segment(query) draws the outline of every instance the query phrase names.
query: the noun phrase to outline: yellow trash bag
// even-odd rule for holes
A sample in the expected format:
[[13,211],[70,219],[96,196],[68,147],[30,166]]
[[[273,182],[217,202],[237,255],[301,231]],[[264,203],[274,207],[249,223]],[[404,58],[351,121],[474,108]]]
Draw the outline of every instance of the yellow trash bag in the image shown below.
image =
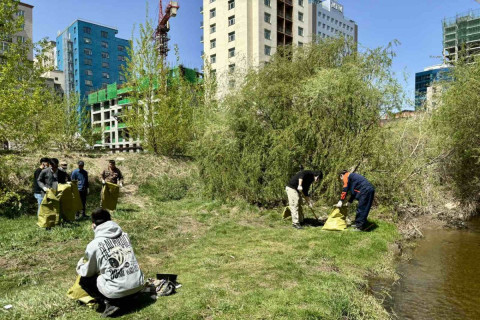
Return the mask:
[[333,212],[328,216],[328,218],[323,227],[322,230],[335,231],[342,231],[346,229],[347,227],[346,221],[346,217],[348,213],[348,211],[347,207],[344,207],[340,208],[335,208]]
[[287,219],[287,218],[291,217],[291,211],[289,206],[286,206],[284,209],[282,214],[283,218],[283,219]]
[[60,207],[63,218],[68,221],[71,221],[75,220],[75,216],[78,211],[82,210],[82,205],[76,181],[73,181],[71,185],[67,184],[58,184],[58,196],[60,199]]
[[101,207],[104,209],[112,210],[116,210],[116,206],[118,201],[119,191],[119,187],[118,185],[107,182],[103,187],[101,193]]
[[77,275],[77,278],[73,286],[67,291],[67,295],[70,299],[77,300],[85,304],[90,304],[95,302],[95,299],[88,294],[81,286],[79,283],[81,277]]
[[37,225],[42,228],[47,228],[52,227],[59,223],[60,205],[60,199],[56,196],[56,190],[48,189],[40,206],[40,210],[39,212]]

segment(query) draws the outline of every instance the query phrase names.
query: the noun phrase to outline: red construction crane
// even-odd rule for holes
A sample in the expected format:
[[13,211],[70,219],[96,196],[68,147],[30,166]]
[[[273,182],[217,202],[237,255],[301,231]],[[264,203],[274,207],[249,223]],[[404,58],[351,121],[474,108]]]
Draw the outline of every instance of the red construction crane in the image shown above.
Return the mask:
[[160,55],[166,58],[169,50],[168,45],[169,38],[168,37],[168,33],[170,29],[169,22],[170,17],[176,17],[179,6],[177,1],[170,1],[164,13],[163,8],[163,3],[162,5],[163,0],[160,0],[159,5],[159,20],[157,28],[155,32],[155,40],[157,49]]

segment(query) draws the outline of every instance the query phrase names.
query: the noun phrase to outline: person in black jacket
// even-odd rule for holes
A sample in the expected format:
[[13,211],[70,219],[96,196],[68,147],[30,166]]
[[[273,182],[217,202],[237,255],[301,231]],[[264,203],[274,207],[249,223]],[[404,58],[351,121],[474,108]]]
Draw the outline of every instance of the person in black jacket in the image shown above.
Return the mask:
[[375,190],[373,186],[366,178],[359,174],[355,173],[351,173],[346,170],[344,170],[339,173],[339,178],[343,183],[343,187],[340,201],[335,206],[341,208],[348,192],[350,193],[350,197],[348,201],[347,206],[352,203],[355,199],[358,200],[358,205],[356,214],[355,223],[353,227],[354,231],[364,231],[367,224],[367,218],[373,202]]
[[37,201],[38,206],[37,213],[37,217],[38,215],[40,210],[40,206],[43,199],[42,188],[38,185],[38,181],[37,180],[42,170],[48,167],[49,165],[50,159],[48,158],[41,158],[39,168],[36,169],[34,173],[33,190],[34,196]]
[[292,226],[297,229],[303,229],[302,225],[304,218],[302,208],[302,198],[304,197],[310,207],[313,207],[313,203],[309,195],[309,190],[311,185],[320,181],[323,177],[322,172],[318,171],[303,170],[299,172],[291,178],[286,188],[292,219]]
[[53,157],[50,161],[50,167],[46,168],[41,171],[37,180],[38,184],[42,191],[42,195],[44,196],[48,189],[57,189],[59,183],[63,184],[67,183],[68,179],[67,174],[63,171],[58,169],[59,160]]

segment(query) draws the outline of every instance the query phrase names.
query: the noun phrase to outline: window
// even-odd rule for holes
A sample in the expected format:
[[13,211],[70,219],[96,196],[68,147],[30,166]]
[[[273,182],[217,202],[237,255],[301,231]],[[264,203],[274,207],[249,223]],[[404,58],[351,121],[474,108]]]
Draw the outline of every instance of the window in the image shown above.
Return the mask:
[[304,29],[302,27],[298,27],[298,34],[299,36],[303,36],[304,34]]
[[210,18],[212,18],[216,17],[216,9],[214,8],[215,9],[211,9],[210,12]]
[[25,15],[25,11],[23,10],[18,10],[16,14],[16,16],[19,16],[24,17]]
[[92,80],[85,80],[85,85],[88,86],[93,86],[93,84]]
[[104,58],[108,59],[109,57],[109,53],[105,52],[102,52],[102,58]]
[[86,44],[90,44],[92,42],[90,38],[85,37],[84,39],[84,43]]
[[210,48],[212,49],[216,47],[216,39],[214,39],[210,41]]
[[215,33],[216,31],[216,24],[212,24],[211,26],[210,24],[210,33]]
[[216,64],[216,54],[214,54],[210,56],[210,63],[214,64],[215,62]]
[[271,47],[267,45],[265,45],[264,50],[265,55],[270,56],[271,54]]
[[230,89],[233,89],[235,86],[235,80],[232,79],[231,81],[230,79],[228,85]]
[[235,56],[235,48],[232,48],[228,49],[228,57],[231,58]]
[[109,73],[103,72],[102,75],[103,78],[109,79],[110,77]]
[[122,81],[126,81],[126,79],[124,75],[119,75],[119,80]]
[[235,32],[230,32],[228,35],[228,42],[231,42],[235,40]]
[[85,70],[85,75],[90,76],[94,75],[93,74],[93,71],[88,69]]
[[79,64],[78,63],[78,59],[75,59],[75,65]]
[[102,41],[101,44],[102,48],[107,48],[108,50],[109,46],[108,42]]
[[87,55],[92,55],[92,50],[88,48],[84,48],[84,54]]
[[92,60],[90,59],[85,58],[84,60],[84,64],[87,65],[92,65]]
[[17,36],[17,43],[25,43],[26,40],[24,36]]
[[264,29],[264,35],[265,39],[271,40],[271,31],[267,29]]
[[271,23],[271,14],[267,13],[264,13],[264,21],[268,23]]
[[235,0],[229,0],[228,3],[228,10],[230,10],[234,8],[235,8]]
[[303,22],[304,20],[304,16],[302,12],[298,12],[298,20]]
[[83,32],[87,34],[91,34],[91,28],[89,27],[83,27]]
[[232,73],[235,71],[235,64],[230,64],[229,67],[229,72]]
[[235,24],[235,16],[230,16],[228,19],[228,26],[231,26]]
[[21,24],[21,29],[22,31],[25,30],[25,24]]
[[121,45],[118,45],[117,49],[119,49],[117,50],[123,52],[125,49],[125,47]]
[[298,45],[300,47],[302,47],[303,46],[303,42],[300,42],[299,40]]
[[264,0],[265,7],[266,6],[271,7],[271,0]]
[[211,3],[215,2],[215,0],[209,0],[210,4]]
[[108,32],[104,31],[101,31],[101,37],[106,38],[108,38]]
[[302,0],[298,0],[298,2],[299,6],[303,7],[304,3],[304,1]]
[[[108,85],[107,83],[102,83],[102,89],[107,89]],[[112,126],[115,126],[113,124],[115,123],[112,122]]]
[[119,55],[118,57],[118,61],[126,61],[126,60],[125,56]]
[[109,68],[109,63],[107,62],[102,62],[102,67],[105,68]]

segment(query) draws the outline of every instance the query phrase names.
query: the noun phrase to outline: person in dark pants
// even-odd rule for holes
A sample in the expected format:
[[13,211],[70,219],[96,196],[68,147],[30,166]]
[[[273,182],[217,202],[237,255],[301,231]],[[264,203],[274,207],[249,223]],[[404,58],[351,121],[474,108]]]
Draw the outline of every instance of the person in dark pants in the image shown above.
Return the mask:
[[302,198],[304,197],[310,207],[313,207],[313,203],[309,196],[309,190],[311,185],[320,181],[323,177],[322,172],[318,171],[303,170],[299,172],[291,178],[286,187],[286,192],[288,197],[292,220],[292,226],[297,229],[303,229],[302,224],[303,224],[304,216],[302,210]]
[[72,173],[71,178],[72,182],[74,180],[78,181],[78,188],[83,208],[80,214],[81,215],[77,215],[77,219],[84,219],[89,217],[85,214],[86,206],[87,195],[89,194],[89,188],[88,173],[84,168],[84,162],[79,160],[78,165],[78,169],[75,169]]
[[37,180],[42,170],[48,167],[49,165],[50,159],[48,158],[41,158],[39,168],[36,169],[34,173],[33,190],[34,196],[37,201],[38,206],[37,213],[37,217],[39,214],[40,210],[40,206],[43,200],[42,188],[39,185]]
[[141,271],[133,250],[128,234],[123,231],[118,224],[111,220],[110,213],[106,209],[98,208],[91,214],[92,224],[95,235],[94,239],[88,244],[84,256],[78,261],[76,269],[77,273],[80,277],[80,285],[89,295],[97,300],[97,302],[105,304],[105,310],[101,317],[107,317],[112,315],[118,311],[121,307],[125,307],[130,305],[135,297],[144,287],[144,277]]
[[358,204],[355,221],[353,228],[354,231],[364,231],[367,226],[367,218],[373,202],[375,191],[373,186],[366,178],[359,174],[355,173],[351,173],[346,170],[344,170],[339,173],[339,178],[343,183],[343,187],[340,201],[335,206],[341,208],[348,192],[350,193],[350,197],[348,201],[347,206],[352,203],[355,199],[358,200]]

